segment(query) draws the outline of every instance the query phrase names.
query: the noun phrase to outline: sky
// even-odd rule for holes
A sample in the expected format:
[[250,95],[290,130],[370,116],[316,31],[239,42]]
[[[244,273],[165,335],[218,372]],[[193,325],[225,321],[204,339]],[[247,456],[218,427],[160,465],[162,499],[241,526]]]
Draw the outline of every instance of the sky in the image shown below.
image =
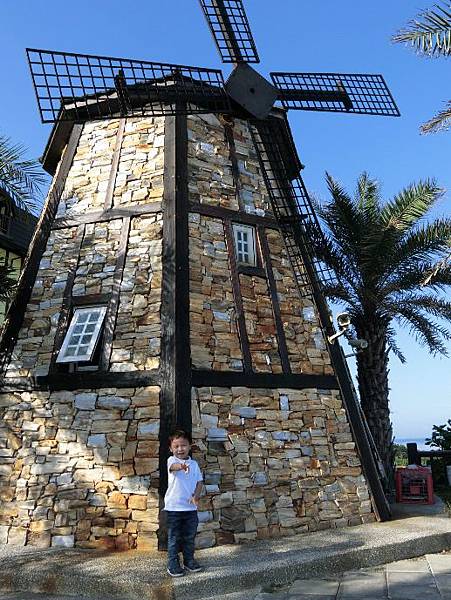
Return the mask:
[[[307,166],[302,175],[311,194],[321,200],[328,197],[323,174],[328,171],[350,191],[354,190],[358,176],[365,170],[381,183],[384,198],[388,199],[411,182],[434,177],[444,189],[451,190],[451,132],[425,136],[419,134],[419,125],[439,111],[451,96],[450,60],[418,58],[409,48],[390,42],[391,36],[422,9],[432,5],[432,0],[381,0],[377,2],[324,0],[320,3],[300,0],[244,0],[261,61],[256,67],[265,77],[272,71],[367,73],[383,74],[401,111],[401,118],[292,111],[289,116],[301,161]],[[0,0],[0,20],[2,27],[0,42],[0,132],[27,146],[29,158],[42,155],[51,127],[41,124],[25,57],[25,47],[220,68],[221,62],[197,0],[130,0],[126,3],[116,0],[80,0],[64,3],[59,0]],[[391,407],[395,434],[398,438],[422,438],[430,434],[433,425],[444,423],[451,415],[451,359],[433,357],[404,332],[400,332],[399,343],[407,358],[407,365],[401,365],[395,357],[390,362]],[[451,216],[450,192],[446,192],[432,216]],[[230,66],[224,65],[225,76],[231,71]]]

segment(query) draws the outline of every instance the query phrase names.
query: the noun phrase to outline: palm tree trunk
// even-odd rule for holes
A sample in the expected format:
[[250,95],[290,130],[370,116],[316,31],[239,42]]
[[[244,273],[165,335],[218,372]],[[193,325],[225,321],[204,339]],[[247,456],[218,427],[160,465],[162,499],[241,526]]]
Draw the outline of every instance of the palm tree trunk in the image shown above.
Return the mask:
[[364,337],[368,342],[368,348],[357,355],[357,375],[362,408],[365,415],[387,475],[387,492],[392,491],[394,482],[394,470],[393,437],[389,406],[388,367],[388,353],[386,343],[386,327],[382,324],[370,324],[366,323],[365,332],[357,332],[359,337]]

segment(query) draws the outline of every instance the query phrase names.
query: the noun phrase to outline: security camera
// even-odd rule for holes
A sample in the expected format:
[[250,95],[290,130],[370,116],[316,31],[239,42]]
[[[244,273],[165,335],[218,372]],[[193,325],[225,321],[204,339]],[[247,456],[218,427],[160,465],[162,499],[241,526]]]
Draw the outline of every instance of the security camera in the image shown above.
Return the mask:
[[345,334],[346,331],[351,324],[351,319],[349,314],[345,312],[337,315],[336,319],[340,331],[336,333],[331,336],[328,336],[329,343],[333,344],[337,338]]
[[350,326],[351,322],[351,319],[349,314],[345,312],[346,313],[341,313],[337,315],[336,319],[338,325],[340,329],[346,329]]
[[348,343],[350,346],[358,351],[361,350],[368,348],[368,344],[367,340],[363,339],[348,339]]

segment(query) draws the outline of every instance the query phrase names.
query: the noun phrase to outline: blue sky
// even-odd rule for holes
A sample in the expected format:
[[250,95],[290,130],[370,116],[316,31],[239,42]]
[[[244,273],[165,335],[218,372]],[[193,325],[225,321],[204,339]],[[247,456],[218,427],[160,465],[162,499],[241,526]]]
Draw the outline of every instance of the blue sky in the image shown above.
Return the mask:
[[[302,175],[311,193],[321,199],[328,197],[323,177],[326,170],[352,191],[359,174],[365,170],[382,183],[384,197],[389,198],[411,181],[434,176],[444,188],[451,189],[451,132],[427,136],[419,136],[418,125],[438,111],[451,96],[450,60],[429,60],[415,56],[408,48],[390,43],[390,36],[420,10],[432,4],[432,0],[360,2],[324,0],[320,3],[297,0],[247,0],[245,4],[262,62],[257,68],[265,75],[272,71],[383,73],[402,113],[401,119],[320,113],[290,112],[290,119],[301,160],[307,166]],[[25,47],[105,55],[215,67],[222,65],[196,0],[131,0],[127,3],[116,0],[81,0],[65,3],[60,1],[0,0],[0,21],[3,25],[0,40],[0,132],[27,146],[31,156],[40,156],[45,146],[50,127],[41,125],[25,58]],[[404,367],[394,358],[390,364],[391,402],[395,431],[398,437],[422,437],[430,433],[432,426],[451,417],[451,376],[450,359],[433,358],[403,332],[399,342],[409,361]],[[451,216],[450,196],[447,192],[434,214]],[[231,67],[223,66],[226,75]]]

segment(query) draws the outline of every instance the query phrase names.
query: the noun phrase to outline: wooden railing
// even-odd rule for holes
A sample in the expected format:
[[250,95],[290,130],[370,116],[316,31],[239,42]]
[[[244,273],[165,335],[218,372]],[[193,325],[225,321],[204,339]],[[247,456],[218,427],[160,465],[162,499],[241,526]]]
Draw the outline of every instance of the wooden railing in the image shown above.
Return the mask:
[[421,458],[446,458],[450,459],[451,464],[451,450],[442,451],[438,450],[425,451],[423,450],[418,450],[416,443],[407,443],[407,447],[408,465],[412,464],[421,465]]

